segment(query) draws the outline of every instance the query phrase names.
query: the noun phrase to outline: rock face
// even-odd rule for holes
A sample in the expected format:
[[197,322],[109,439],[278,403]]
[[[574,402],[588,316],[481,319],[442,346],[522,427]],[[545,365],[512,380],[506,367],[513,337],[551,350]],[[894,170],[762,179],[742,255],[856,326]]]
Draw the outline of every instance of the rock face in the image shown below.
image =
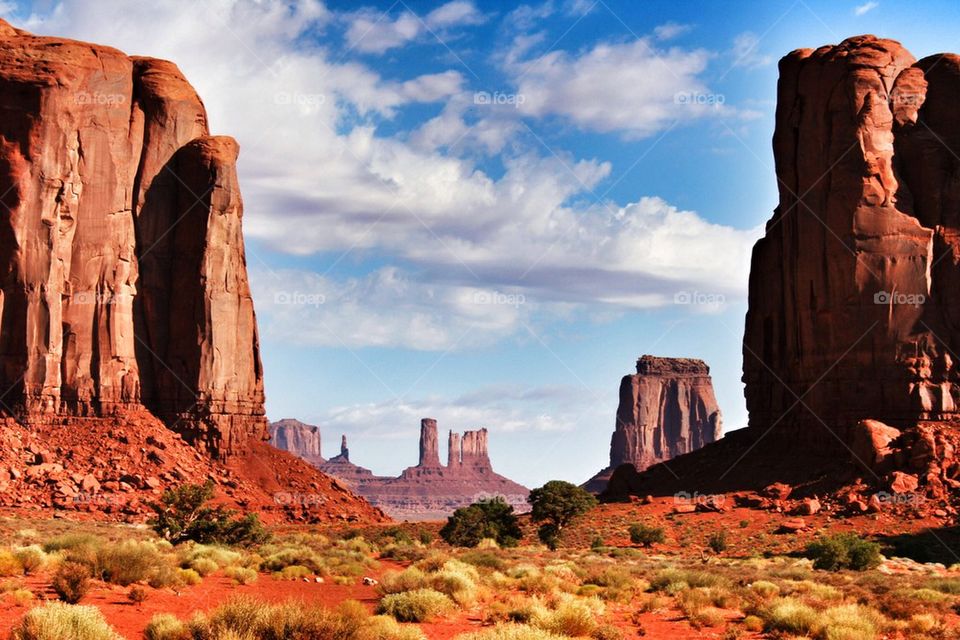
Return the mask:
[[210,135],[204,105],[174,64],[156,59],[130,57],[112,48],[56,38],[33,36],[0,21],[0,202],[0,377],[8,413],[25,423],[48,423],[73,416],[114,416],[146,408],[197,447],[222,460],[249,451],[249,444],[266,438],[262,373],[255,316],[247,278],[241,226],[243,207],[236,175],[237,143],[231,138]]
[[436,419],[425,418],[421,422],[419,463],[403,471],[399,477],[376,476],[368,469],[358,466],[350,461],[345,435],[342,440],[341,454],[317,466],[321,471],[338,479],[358,494],[392,517],[399,519],[422,520],[443,519],[456,509],[481,499],[502,496],[519,511],[528,511],[527,501],[528,489],[494,472],[488,454],[488,433],[486,429],[466,431],[462,434],[449,431],[447,465],[441,465],[438,447],[438,429]]
[[291,453],[317,466],[322,465],[325,461],[322,456],[321,437],[320,428],[316,426],[307,424],[293,419],[284,419],[279,421],[270,423],[269,430],[271,443],[274,447]]
[[645,355],[636,362],[636,374],[624,376],[621,383],[615,430],[611,439],[610,452],[610,465],[584,485],[587,490],[598,493],[604,490],[614,470],[624,464],[632,465],[639,472],[653,465],[700,448],[719,439],[722,435],[721,415],[714,393],[708,367],[702,360],[681,358],[667,358]]
[[824,427],[848,429],[866,417],[897,426],[921,419],[956,419],[960,397],[958,364],[952,354],[960,335],[960,188],[954,177],[959,165],[955,150],[960,148],[960,118],[953,106],[960,95],[960,57],[937,55],[918,62],[897,42],[860,35],[838,45],[792,52],[781,61],[774,149],[781,201],[754,251],[744,345],[744,383],[751,428],[773,427],[817,446],[831,446],[837,442]]

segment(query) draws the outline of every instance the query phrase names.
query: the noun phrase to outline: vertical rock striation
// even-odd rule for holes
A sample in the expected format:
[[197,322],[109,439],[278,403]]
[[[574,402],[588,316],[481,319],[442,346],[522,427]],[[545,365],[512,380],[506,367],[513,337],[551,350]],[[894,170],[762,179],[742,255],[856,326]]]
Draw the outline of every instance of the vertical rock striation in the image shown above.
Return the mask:
[[821,449],[840,448],[857,422],[868,417],[901,427],[917,420],[955,420],[958,416],[960,370],[954,356],[960,346],[960,192],[956,177],[960,171],[960,118],[954,106],[960,93],[960,57],[944,54],[917,61],[898,42],[860,35],[835,46],[795,51],[781,60],[774,150],[781,201],[754,250],[744,342],[744,381],[751,426]]
[[584,488],[597,493],[603,492],[615,468],[629,463],[639,472],[653,465],[700,448],[719,439],[722,434],[721,414],[714,393],[708,367],[702,360],[679,358],[666,358],[644,355],[636,363],[637,374],[624,376],[621,383],[615,430],[611,438],[610,453],[610,465],[586,483]]
[[236,176],[237,143],[228,137],[210,137],[203,103],[173,63],[146,58],[132,58],[112,48],[56,38],[34,36],[0,21],[0,282],[0,384],[5,392],[4,412],[26,422],[49,422],[72,416],[111,416],[146,407],[196,446],[221,459],[245,452],[250,441],[267,437],[256,321],[246,271],[241,224],[243,208]]
[[419,446],[419,458],[418,467],[425,468],[436,468],[440,467],[438,430],[436,420],[428,418],[421,419],[421,426]]

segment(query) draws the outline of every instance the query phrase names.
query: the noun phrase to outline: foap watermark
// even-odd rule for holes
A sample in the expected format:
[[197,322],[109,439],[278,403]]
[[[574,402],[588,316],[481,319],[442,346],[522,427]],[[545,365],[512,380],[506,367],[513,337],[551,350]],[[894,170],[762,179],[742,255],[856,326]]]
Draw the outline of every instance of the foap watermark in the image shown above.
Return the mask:
[[680,491],[673,495],[675,506],[700,506],[715,509],[722,509],[726,502],[726,496],[722,494],[704,494],[696,491],[692,493],[684,491]]
[[295,291],[279,291],[274,294],[274,303],[280,305],[305,306],[312,306],[317,307],[326,303],[326,298],[324,294]]
[[899,87],[890,92],[890,101],[893,106],[907,106],[919,108],[925,100],[925,92]]
[[508,494],[485,492],[477,492],[471,499],[471,504],[479,504],[502,501],[512,505],[525,505],[527,502],[527,494]]
[[695,291],[680,291],[674,294],[674,304],[683,305],[714,306],[719,306],[725,304],[726,300],[724,294]]
[[324,504],[327,500],[323,495],[315,493],[283,492],[278,492],[273,494],[273,499],[276,504],[283,506],[315,506]]
[[132,300],[132,295],[114,292],[94,291],[75,291],[68,298],[70,306],[94,305],[99,306],[110,305]]
[[674,94],[674,103],[680,105],[713,106],[719,106],[725,104],[725,94],[715,93],[681,91]]
[[77,92],[74,97],[76,104],[115,107],[123,106],[127,103],[127,98],[125,94],[115,93],[87,92]]
[[922,306],[926,301],[926,296],[921,293],[910,293],[879,291],[874,294],[873,299],[874,304],[883,305],[908,305],[916,307]]
[[516,308],[526,303],[525,295],[521,293],[505,293],[497,291],[478,291],[473,294],[473,304],[514,306]]
[[918,507],[927,501],[926,497],[918,493],[912,492],[898,494],[880,491],[874,494],[879,502],[885,505]]
[[475,105],[508,105],[517,108],[526,102],[525,94],[500,92],[498,91],[492,93],[485,91],[481,91],[473,93],[473,101]]
[[318,107],[325,103],[326,99],[325,95],[320,93],[283,92],[279,92],[274,95],[274,102],[278,105],[287,105],[305,107]]

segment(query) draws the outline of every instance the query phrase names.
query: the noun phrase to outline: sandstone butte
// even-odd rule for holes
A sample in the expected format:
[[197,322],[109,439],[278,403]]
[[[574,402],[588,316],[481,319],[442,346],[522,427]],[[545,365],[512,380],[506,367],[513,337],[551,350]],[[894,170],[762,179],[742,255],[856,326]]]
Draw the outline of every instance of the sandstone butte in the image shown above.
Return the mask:
[[[303,519],[382,519],[383,515],[307,464],[268,448],[257,325],[247,277],[241,223],[243,207],[235,168],[240,148],[232,138],[210,135],[204,103],[172,62],[129,56],[113,48],[58,38],[33,36],[0,20],[0,291],[0,386],[4,424],[0,454],[0,506],[72,509],[136,517],[144,512],[143,500],[178,482],[218,480],[223,498],[241,505]],[[306,496],[276,504],[276,494]]]
[[[352,490],[395,519],[420,520],[443,519],[456,509],[480,500],[500,496],[506,499],[518,511],[528,511],[527,501],[528,489],[494,472],[488,453],[488,430],[482,429],[448,434],[448,452],[446,465],[441,463],[437,422],[429,417],[421,421],[418,464],[404,470],[399,477],[376,476],[368,469],[359,466],[350,461],[346,435],[342,437],[340,454],[318,465],[321,471],[340,480]],[[306,435],[274,441],[274,445],[302,457],[303,449],[290,448],[290,444],[310,441]],[[299,423],[305,431],[316,427]]]
[[932,505],[952,513],[949,501],[959,487],[960,465],[955,457],[960,423],[960,363],[956,355],[960,332],[960,116],[960,56],[944,53],[917,60],[897,42],[867,35],[847,39],[839,45],[793,51],[781,60],[773,147],[780,201],[753,253],[743,348],[743,378],[749,418],[748,428],[730,433],[719,443],[670,463],[672,475],[656,467],[641,475],[625,473],[610,480],[611,494],[677,490],[754,488],[775,479],[824,489],[851,481],[897,493],[917,491]]
[[642,471],[653,465],[693,451],[717,440],[722,436],[721,414],[716,400],[708,367],[702,360],[682,358],[668,358],[644,355],[636,362],[636,374],[625,376],[621,379],[615,429],[611,438],[609,466],[590,479],[583,487],[597,494],[605,489],[613,472],[622,465],[631,465],[635,471]]

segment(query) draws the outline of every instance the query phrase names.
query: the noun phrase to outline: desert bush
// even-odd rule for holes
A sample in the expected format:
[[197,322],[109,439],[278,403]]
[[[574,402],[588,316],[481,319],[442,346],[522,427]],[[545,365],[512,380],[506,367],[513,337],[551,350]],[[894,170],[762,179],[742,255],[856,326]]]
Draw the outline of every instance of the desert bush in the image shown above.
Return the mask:
[[659,571],[649,585],[652,591],[674,594],[689,588],[718,587],[726,585],[727,581],[723,576],[704,571],[686,570],[670,568]]
[[932,580],[926,585],[931,589],[933,589],[942,593],[953,595],[960,595],[960,579],[956,578],[942,578],[938,579]]
[[227,568],[224,573],[225,576],[231,579],[238,584],[244,585],[252,583],[256,581],[258,577],[258,573],[255,570],[245,567],[232,566]]
[[13,552],[8,549],[4,549],[0,551],[0,576],[6,577],[24,575],[24,569],[19,559],[15,556]]
[[154,529],[161,537],[175,544],[191,540],[201,543],[216,543],[240,546],[250,546],[266,542],[270,536],[255,513],[236,518],[236,512],[220,506],[208,505],[214,494],[214,483],[210,481],[204,484],[188,484],[165,491],[159,501],[150,505],[156,516],[150,521]]
[[8,594],[13,603],[19,606],[25,606],[31,603],[35,598],[34,593],[25,588],[19,588],[8,592]]
[[303,578],[307,578],[315,574],[309,568],[298,565],[292,565],[283,568],[282,570],[273,574],[275,578],[283,580],[299,580]]
[[425,573],[416,567],[412,566],[400,571],[387,571],[381,578],[377,589],[383,594],[391,594],[423,588],[429,583],[429,579]]
[[780,588],[775,583],[763,580],[759,580],[749,584],[749,590],[762,599],[767,600],[774,598],[780,594]]
[[187,568],[189,569],[181,569],[177,570],[177,576],[179,583],[190,586],[202,583],[203,578],[196,570]]
[[129,601],[135,604],[141,604],[146,601],[149,595],[146,589],[138,585],[133,585],[128,592],[127,597]]
[[90,588],[90,580],[91,576],[89,568],[83,564],[75,562],[65,562],[59,568],[53,577],[51,586],[61,600],[70,604],[75,604],[80,601]]
[[632,543],[646,547],[665,542],[665,537],[664,529],[661,527],[655,527],[639,523],[635,523],[630,526],[629,531],[629,536]]
[[164,557],[152,543],[145,541],[125,540],[119,543],[100,546],[97,551],[94,571],[104,581],[126,586],[146,579],[160,567],[172,567],[171,562]]
[[262,549],[263,560],[262,564],[264,569],[275,572],[280,571],[289,566],[301,566],[306,567],[314,573],[322,575],[326,573],[323,559],[317,551],[307,545],[294,543],[286,543],[277,545],[268,545]]
[[369,622],[359,631],[359,640],[427,640],[422,631],[417,626],[404,626],[398,623],[394,618],[383,615],[369,617]]
[[196,640],[258,640],[289,639],[360,640],[362,631],[369,618],[365,611],[354,603],[345,603],[335,610],[292,602],[276,605],[267,604],[253,599],[240,597],[223,604],[206,614],[197,614],[186,624],[191,635]]
[[862,571],[877,566],[881,560],[879,544],[864,539],[853,533],[843,533],[835,535],[823,537],[809,544],[806,550],[806,556],[814,561],[814,568],[834,571],[842,569],[851,569]]
[[821,628],[818,635],[823,640],[872,640],[876,637],[878,628],[882,621],[881,616],[875,611],[867,607],[856,604],[848,604],[830,608],[822,613]]
[[154,615],[143,631],[145,640],[188,640],[190,637],[186,624],[171,614],[162,613]]
[[459,556],[462,561],[475,566],[501,571],[507,567],[507,563],[498,553],[486,550],[475,550],[463,554]]
[[531,624],[535,626],[555,634],[569,637],[588,636],[595,631],[598,625],[594,611],[589,604],[589,599],[571,599],[559,603],[554,610],[544,610],[536,612],[531,619]]
[[94,535],[82,533],[72,533],[53,538],[42,545],[43,550],[47,553],[53,553],[60,552],[65,560],[85,564],[92,572],[96,564],[99,550],[104,544],[103,540]]
[[590,636],[595,640],[624,640],[624,634],[619,628],[614,625],[608,624],[603,624],[596,628]]
[[502,546],[514,546],[522,535],[513,507],[500,497],[490,500],[485,500],[457,509],[440,531],[440,535],[448,544],[466,547],[476,547],[485,539],[492,539]]
[[726,531],[723,530],[712,533],[708,538],[707,545],[715,553],[719,554],[727,550],[728,546],[728,540]]
[[204,577],[213,573],[220,568],[216,562],[208,558],[198,558],[191,561],[188,568],[194,571],[200,576]]
[[453,609],[454,603],[447,595],[431,589],[419,589],[411,591],[386,595],[380,602],[377,612],[389,615],[402,622],[424,622],[436,616],[444,614]]
[[123,640],[110,626],[96,607],[51,602],[30,610],[11,632],[11,640]]
[[558,635],[543,629],[537,628],[522,624],[509,623],[496,626],[490,629],[483,631],[459,636],[457,640],[565,640],[563,636]]
[[40,546],[36,545],[27,546],[16,548],[13,552],[14,556],[21,565],[22,571],[25,575],[30,575],[42,569],[46,563],[46,554]]
[[532,490],[527,498],[532,507],[531,514],[532,521],[540,524],[538,535],[543,543],[552,549],[556,548],[563,529],[574,520],[588,511],[597,504],[596,498],[583,489],[569,482],[555,480],[548,482],[543,486]]
[[802,635],[812,636],[818,627],[820,614],[811,607],[793,598],[780,598],[761,610],[760,615],[764,622],[764,626],[767,631],[781,632]]
[[179,586],[185,584],[182,574],[184,570],[177,567],[171,562],[167,561],[154,567],[147,579],[148,584],[152,587],[158,589]]

